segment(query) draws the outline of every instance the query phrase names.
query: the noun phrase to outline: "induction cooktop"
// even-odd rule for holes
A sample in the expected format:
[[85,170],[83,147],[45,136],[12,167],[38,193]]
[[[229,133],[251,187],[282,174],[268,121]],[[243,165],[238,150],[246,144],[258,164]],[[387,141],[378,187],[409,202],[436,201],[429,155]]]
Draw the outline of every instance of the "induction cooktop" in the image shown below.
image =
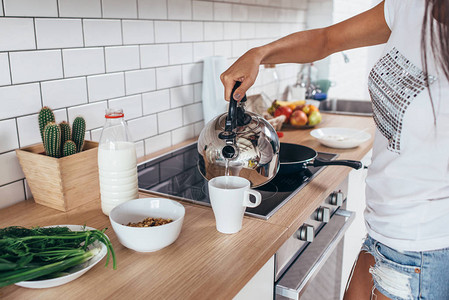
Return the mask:
[[[154,194],[198,204],[210,206],[207,181],[201,174],[198,169],[197,163],[199,159],[197,148],[196,142],[174,151],[141,163],[138,166],[138,184],[140,190]],[[262,186],[254,188],[262,194],[262,201],[260,205],[254,208],[247,208],[245,214],[251,216],[263,219],[268,219],[281,207],[312,180],[316,176],[326,167],[309,167],[298,173],[290,174],[278,174],[269,182]],[[317,157],[329,160],[337,158],[337,154],[319,152]]]

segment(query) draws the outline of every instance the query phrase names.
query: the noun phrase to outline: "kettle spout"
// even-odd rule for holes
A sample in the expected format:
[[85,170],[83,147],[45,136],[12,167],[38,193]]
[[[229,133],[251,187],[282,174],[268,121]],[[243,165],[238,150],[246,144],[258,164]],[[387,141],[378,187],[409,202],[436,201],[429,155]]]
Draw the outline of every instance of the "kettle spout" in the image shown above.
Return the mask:
[[222,152],[223,157],[227,159],[231,159],[235,157],[236,153],[236,148],[232,145],[225,145],[227,146],[223,147]]

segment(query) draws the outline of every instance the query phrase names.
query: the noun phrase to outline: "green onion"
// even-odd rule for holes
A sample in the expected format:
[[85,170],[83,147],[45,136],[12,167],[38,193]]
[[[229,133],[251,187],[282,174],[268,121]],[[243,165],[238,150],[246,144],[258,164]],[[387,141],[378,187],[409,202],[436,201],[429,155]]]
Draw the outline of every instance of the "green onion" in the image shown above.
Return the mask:
[[104,233],[105,229],[101,231],[97,230],[73,231],[66,227],[57,227],[41,228],[37,227],[29,229],[16,226],[10,226],[0,230],[0,287],[19,282],[36,279],[57,277],[69,268],[82,263],[90,259],[100,251],[97,247],[90,250],[88,247],[97,241],[103,243],[107,249],[106,267],[112,255],[113,267],[116,270],[116,259],[114,250],[110,241]]
[[5,272],[1,274],[0,279],[0,287],[2,287],[19,282],[33,279],[48,275],[77,265],[83,263],[87,261],[100,252],[99,248],[93,248],[92,250],[88,251],[81,255],[70,258],[62,261],[56,262],[38,267],[30,269],[19,269],[15,271]]

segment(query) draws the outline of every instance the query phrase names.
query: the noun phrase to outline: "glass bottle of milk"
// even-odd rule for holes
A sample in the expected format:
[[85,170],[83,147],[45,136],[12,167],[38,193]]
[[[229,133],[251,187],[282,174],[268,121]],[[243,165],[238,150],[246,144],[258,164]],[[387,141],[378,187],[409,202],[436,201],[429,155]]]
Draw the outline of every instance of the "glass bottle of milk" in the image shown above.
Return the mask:
[[137,160],[135,146],[131,138],[124,117],[123,109],[106,109],[105,124],[101,134],[98,151],[98,162],[102,212],[108,216],[110,212],[115,206],[124,202],[138,198]]

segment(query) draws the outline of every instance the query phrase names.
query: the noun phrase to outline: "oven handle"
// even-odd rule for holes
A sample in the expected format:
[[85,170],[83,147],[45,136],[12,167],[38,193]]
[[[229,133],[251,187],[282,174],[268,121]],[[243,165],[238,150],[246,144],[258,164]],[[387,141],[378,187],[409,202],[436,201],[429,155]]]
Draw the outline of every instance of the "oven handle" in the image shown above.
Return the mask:
[[299,299],[304,290],[307,285],[315,276],[335,249],[344,236],[345,233],[355,218],[355,212],[339,209],[334,214],[331,219],[321,230],[317,235],[314,240],[299,256],[292,264],[289,268],[276,284],[276,294],[291,299]]

